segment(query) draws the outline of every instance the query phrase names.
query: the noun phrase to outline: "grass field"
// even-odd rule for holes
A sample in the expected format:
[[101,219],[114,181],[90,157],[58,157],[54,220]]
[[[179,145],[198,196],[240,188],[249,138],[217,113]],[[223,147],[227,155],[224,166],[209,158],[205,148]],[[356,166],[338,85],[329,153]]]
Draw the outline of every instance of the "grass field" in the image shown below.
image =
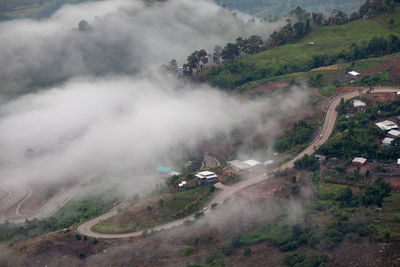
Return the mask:
[[[325,55],[329,56],[337,54],[344,50],[348,50],[352,43],[360,44],[364,44],[374,37],[387,37],[392,34],[399,34],[385,26],[374,20],[366,19],[361,19],[343,25],[318,27],[305,37],[299,41],[293,44],[289,44],[267,50],[251,56],[246,57],[233,63],[237,65],[238,72],[233,73],[229,71],[229,66],[225,68],[217,74],[211,75],[207,80],[214,85],[232,89],[236,87],[235,84],[240,83],[239,90],[243,91],[265,83],[270,80],[276,80],[280,78],[296,78],[298,72],[307,69],[307,65],[312,59],[312,55]],[[339,74],[341,69],[329,71],[319,71],[313,72],[307,75],[312,76],[324,73]],[[281,77],[275,73],[281,69],[286,67],[289,69],[290,75],[284,75]],[[247,81],[248,77],[252,77],[256,73],[262,73],[261,77],[251,81]],[[371,64],[375,61],[360,61],[360,69],[368,66],[362,66],[362,64]],[[400,13],[393,13],[388,16],[393,17],[400,16]],[[308,46],[308,42],[314,42],[315,46]]]
[[399,207],[400,199],[400,193],[392,193],[392,196],[385,198],[382,209],[382,215],[379,217],[380,221],[376,225],[380,237],[384,239],[389,239],[385,238],[385,232],[391,233],[390,234],[389,238],[392,241],[400,241],[400,205]]
[[161,223],[167,222],[187,216],[200,209],[207,201],[212,192],[211,187],[199,186],[193,189],[163,196],[161,201],[156,202],[150,200],[144,204],[143,204],[141,208],[134,207],[129,207],[116,216],[101,222],[93,227],[93,231],[101,233],[123,233],[136,231],[150,228]]

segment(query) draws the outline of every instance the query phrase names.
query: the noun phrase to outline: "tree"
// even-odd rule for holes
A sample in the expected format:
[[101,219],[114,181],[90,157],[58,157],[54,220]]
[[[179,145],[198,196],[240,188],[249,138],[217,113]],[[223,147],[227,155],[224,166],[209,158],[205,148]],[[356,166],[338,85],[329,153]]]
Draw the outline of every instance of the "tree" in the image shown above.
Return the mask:
[[213,56],[213,62],[216,64],[220,64],[220,62],[222,51],[223,50],[221,46],[216,45],[214,49]]
[[239,48],[237,44],[228,43],[224,48],[222,51],[221,55],[224,60],[234,60],[238,55],[239,57]]

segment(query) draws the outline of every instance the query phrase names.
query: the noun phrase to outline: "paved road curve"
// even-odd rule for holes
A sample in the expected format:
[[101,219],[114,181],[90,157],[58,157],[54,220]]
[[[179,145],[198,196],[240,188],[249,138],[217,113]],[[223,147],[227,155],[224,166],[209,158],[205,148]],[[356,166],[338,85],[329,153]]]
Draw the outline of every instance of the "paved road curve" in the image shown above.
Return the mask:
[[[52,198],[41,207],[32,213],[30,214],[21,214],[20,210],[25,201],[26,201],[30,198],[32,194],[32,190],[27,186],[22,185],[2,184],[1,189],[7,192],[7,196],[3,197],[0,201],[0,223],[7,221],[11,223],[24,223],[26,219],[30,220],[37,219],[43,219],[49,217],[71,200],[75,194],[76,188],[70,188],[62,191]],[[5,213],[9,209],[18,203],[14,211],[16,215],[9,216],[12,218],[8,218]]]
[[[365,90],[348,92],[337,96],[331,100],[327,108],[324,123],[319,135],[311,142],[310,146],[292,160],[280,167],[283,169],[293,167],[296,160],[302,157],[306,154],[309,155],[314,153],[315,149],[327,141],[332,132],[333,131],[337,116],[336,108],[340,102],[341,97],[345,99],[345,100],[353,98],[367,91],[366,88]],[[99,217],[93,219],[80,225],[77,230],[84,235],[97,238],[119,238],[134,237],[142,235],[142,231],[138,231],[124,234],[100,234],[91,231],[91,228],[102,220],[105,220],[115,215],[118,211],[117,207]],[[235,185],[225,187],[207,206],[204,213],[207,214],[211,211],[211,204],[221,204],[225,200],[238,191],[269,178],[265,174],[257,177],[245,180]],[[169,229],[183,224],[185,220],[190,220],[194,219],[194,215],[190,216],[152,228],[155,230]],[[400,90],[391,88],[377,88],[373,91],[374,93],[381,92],[396,92]],[[121,206],[127,205],[124,202]]]

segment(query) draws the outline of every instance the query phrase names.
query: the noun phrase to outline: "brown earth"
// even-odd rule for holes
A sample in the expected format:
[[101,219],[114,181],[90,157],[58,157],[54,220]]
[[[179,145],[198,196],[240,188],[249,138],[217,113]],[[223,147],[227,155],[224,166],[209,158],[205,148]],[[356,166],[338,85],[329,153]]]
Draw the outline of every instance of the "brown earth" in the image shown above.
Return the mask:
[[313,71],[327,71],[336,70],[338,69],[338,65],[336,63],[335,65],[320,67],[309,70],[312,72]]
[[366,94],[365,96],[368,100],[368,104],[372,106],[379,102],[382,102],[391,100],[395,100],[396,96],[394,93],[373,93],[369,94]]

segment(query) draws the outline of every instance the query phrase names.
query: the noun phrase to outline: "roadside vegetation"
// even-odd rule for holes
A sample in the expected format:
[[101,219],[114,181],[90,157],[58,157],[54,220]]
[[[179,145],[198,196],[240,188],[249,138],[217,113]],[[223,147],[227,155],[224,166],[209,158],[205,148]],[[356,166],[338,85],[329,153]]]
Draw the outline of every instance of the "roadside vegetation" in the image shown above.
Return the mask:
[[91,219],[104,213],[110,209],[113,205],[118,202],[118,198],[108,197],[91,196],[81,199],[73,200],[50,217],[43,220],[38,220],[26,221],[22,226],[10,223],[0,224],[0,242],[11,243],[18,242],[38,236],[48,232],[59,230],[65,228],[72,229],[82,222]]
[[150,199],[142,203],[138,203],[139,207],[134,205],[131,207],[125,209],[115,216],[96,225],[92,229],[93,231],[101,233],[124,233],[137,231],[150,228],[160,224],[182,218],[191,214],[201,209],[206,203],[214,189],[212,186],[197,186],[197,187],[187,190],[179,192],[157,196],[157,198]]
[[[400,157],[400,151],[397,146],[382,146],[376,141],[376,137],[382,139],[386,134],[374,124],[377,121],[392,117],[394,115],[400,115],[400,99],[376,104],[375,106],[366,108],[365,112],[356,112],[352,106],[351,101],[341,101],[338,107],[338,118],[336,124],[336,128],[334,133],[330,139],[318,149],[318,152],[328,157],[334,157],[346,160],[350,160],[356,157],[364,157],[368,159],[375,159],[381,161],[392,161]],[[353,117],[345,116],[348,114],[353,114]]]
[[297,151],[301,150],[307,145],[310,140],[311,136],[316,129],[317,128],[304,120],[300,120],[294,124],[293,128],[275,141],[274,147],[277,151],[281,153],[286,151],[290,149],[290,150]]

